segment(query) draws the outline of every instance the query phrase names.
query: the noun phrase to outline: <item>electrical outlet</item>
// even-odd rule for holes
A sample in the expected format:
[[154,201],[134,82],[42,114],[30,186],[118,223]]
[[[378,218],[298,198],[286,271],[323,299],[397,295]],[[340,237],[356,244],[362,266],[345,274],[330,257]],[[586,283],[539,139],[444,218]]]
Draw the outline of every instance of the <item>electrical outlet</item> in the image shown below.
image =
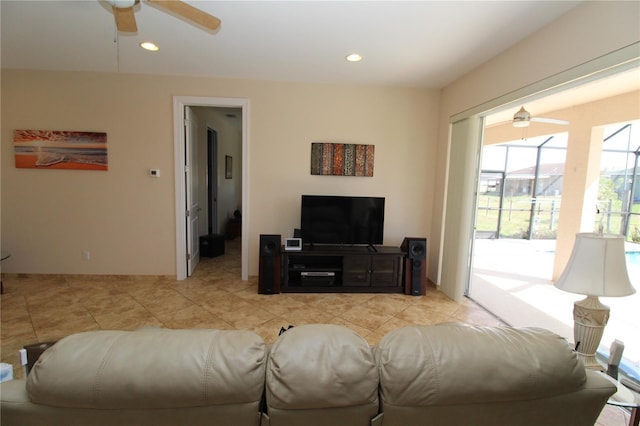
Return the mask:
[[83,250],[82,254],[83,260],[87,261],[90,260],[90,251],[86,250]]

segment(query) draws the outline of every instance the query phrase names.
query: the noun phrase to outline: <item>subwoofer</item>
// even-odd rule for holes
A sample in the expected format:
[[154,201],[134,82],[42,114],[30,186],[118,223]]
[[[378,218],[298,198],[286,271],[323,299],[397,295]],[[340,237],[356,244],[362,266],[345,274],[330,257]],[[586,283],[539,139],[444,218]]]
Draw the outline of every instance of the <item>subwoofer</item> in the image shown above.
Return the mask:
[[427,243],[426,238],[420,238],[406,237],[403,241],[401,248],[405,253],[403,274],[404,276],[405,294],[409,294],[415,296],[426,295],[426,265]]
[[281,235],[263,234],[260,235],[259,266],[259,283],[258,292],[261,294],[273,294],[280,293],[281,271]]

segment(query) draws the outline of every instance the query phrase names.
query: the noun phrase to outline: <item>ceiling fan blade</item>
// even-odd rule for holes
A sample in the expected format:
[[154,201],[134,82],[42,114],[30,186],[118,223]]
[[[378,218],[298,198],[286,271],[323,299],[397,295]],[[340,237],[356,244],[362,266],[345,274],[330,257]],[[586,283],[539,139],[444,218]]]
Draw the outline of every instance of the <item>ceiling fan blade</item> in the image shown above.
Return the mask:
[[531,120],[532,121],[543,123],[553,124],[564,125],[569,125],[569,121],[558,119],[539,117],[532,117]]
[[134,13],[133,7],[125,8],[120,8],[113,6],[113,11],[115,18],[116,24],[118,31],[123,32],[133,33],[137,32],[137,26],[135,18]]
[[218,29],[221,23],[219,19],[200,10],[188,4],[178,0],[147,0],[151,3],[176,14],[186,19],[210,30],[214,30]]

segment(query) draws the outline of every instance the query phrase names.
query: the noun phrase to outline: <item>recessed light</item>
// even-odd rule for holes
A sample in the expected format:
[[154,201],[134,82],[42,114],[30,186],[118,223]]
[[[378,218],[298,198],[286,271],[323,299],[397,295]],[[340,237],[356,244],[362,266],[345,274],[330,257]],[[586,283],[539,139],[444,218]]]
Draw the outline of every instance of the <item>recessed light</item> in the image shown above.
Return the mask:
[[350,62],[358,62],[362,60],[363,59],[362,56],[356,53],[353,53],[346,56],[345,59]]
[[158,51],[159,49],[159,47],[153,43],[151,42],[142,42],[139,46],[146,50],[153,51]]

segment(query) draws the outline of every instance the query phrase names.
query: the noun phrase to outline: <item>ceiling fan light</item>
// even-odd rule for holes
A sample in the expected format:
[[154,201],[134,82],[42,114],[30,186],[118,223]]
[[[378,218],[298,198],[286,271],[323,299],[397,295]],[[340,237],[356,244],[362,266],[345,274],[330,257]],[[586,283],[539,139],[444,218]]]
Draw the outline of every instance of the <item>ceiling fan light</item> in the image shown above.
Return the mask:
[[519,111],[514,114],[513,119],[513,126],[516,127],[520,128],[521,127],[525,127],[529,126],[531,117],[530,113],[523,108],[525,107],[521,107]]
[[107,0],[108,3],[112,6],[118,8],[128,8],[132,7],[136,4],[136,0]]

